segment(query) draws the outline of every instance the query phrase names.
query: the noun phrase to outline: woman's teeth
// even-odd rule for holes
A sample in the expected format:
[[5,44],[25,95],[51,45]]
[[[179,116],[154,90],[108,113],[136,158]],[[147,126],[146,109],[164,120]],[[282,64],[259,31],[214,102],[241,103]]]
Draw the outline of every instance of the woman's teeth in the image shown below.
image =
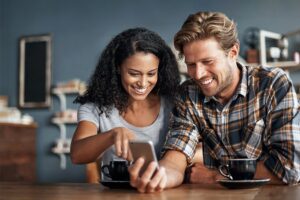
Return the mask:
[[146,92],[147,88],[135,88],[135,91],[140,94],[144,94]]

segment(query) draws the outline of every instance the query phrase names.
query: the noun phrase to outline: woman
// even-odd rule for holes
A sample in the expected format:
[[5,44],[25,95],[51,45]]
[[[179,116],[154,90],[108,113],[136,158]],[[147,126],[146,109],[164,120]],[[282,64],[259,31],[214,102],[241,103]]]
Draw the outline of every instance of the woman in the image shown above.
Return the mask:
[[100,157],[105,165],[110,161],[120,158],[129,160],[129,152],[128,141],[133,138],[140,139],[151,140],[154,144],[157,156],[165,139],[168,127],[169,114],[172,107],[172,101],[176,93],[180,80],[176,59],[170,48],[166,44],[157,34],[144,28],[136,28],[125,30],[112,39],[103,52],[95,71],[90,80],[87,91],[83,95],[76,98],[75,102],[81,104],[78,111],[78,125],[73,137],[71,148],[71,158],[73,163],[89,163],[98,160]]

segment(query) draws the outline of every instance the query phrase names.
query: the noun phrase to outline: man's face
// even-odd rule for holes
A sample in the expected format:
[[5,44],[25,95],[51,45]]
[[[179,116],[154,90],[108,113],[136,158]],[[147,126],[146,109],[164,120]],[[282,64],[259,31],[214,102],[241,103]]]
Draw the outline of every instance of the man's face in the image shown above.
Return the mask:
[[188,73],[191,78],[197,83],[204,95],[209,97],[214,96],[221,101],[225,99],[228,99],[232,96],[239,81],[239,71],[236,65],[236,60],[238,53],[238,46],[234,46],[227,54],[220,46],[216,39],[212,38],[210,38],[203,40],[198,40],[191,42],[187,44],[183,47],[183,52],[187,66]]

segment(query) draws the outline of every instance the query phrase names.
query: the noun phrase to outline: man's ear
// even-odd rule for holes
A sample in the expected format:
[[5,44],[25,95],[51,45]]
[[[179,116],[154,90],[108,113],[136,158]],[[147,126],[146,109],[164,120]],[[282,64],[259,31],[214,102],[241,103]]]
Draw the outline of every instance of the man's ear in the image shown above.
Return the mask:
[[231,49],[230,48],[229,54],[228,54],[231,59],[237,60],[239,54],[239,50],[240,48],[239,43],[235,43]]

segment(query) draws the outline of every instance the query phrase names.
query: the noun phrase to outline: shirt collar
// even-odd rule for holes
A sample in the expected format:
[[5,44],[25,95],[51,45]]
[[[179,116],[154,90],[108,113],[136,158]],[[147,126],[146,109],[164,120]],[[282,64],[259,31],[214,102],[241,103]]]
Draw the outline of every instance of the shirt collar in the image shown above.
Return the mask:
[[[244,97],[246,96],[248,87],[247,80],[247,73],[248,75],[247,68],[242,64],[237,62],[237,67],[241,70],[242,74],[242,78],[240,82],[236,92],[234,96],[231,98],[236,98],[238,94],[239,94]],[[214,96],[210,97],[205,96],[204,101],[204,103],[206,103],[212,100],[217,101],[217,100]]]

